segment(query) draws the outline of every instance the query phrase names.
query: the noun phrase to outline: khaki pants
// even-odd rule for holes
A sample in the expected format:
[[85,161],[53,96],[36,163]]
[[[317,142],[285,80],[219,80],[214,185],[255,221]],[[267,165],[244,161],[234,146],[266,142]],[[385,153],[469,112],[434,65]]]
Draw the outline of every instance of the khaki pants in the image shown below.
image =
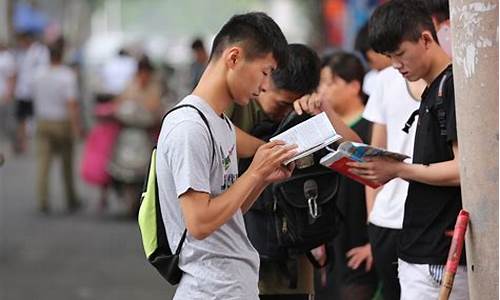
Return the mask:
[[49,176],[52,160],[55,155],[60,156],[62,160],[62,167],[61,178],[64,185],[65,194],[68,208],[71,208],[77,204],[74,186],[73,169],[73,164],[72,160],[73,152],[73,140],[69,121],[51,121],[41,120],[37,122],[37,152],[38,174],[38,193],[40,209],[44,210],[48,209],[49,183]]

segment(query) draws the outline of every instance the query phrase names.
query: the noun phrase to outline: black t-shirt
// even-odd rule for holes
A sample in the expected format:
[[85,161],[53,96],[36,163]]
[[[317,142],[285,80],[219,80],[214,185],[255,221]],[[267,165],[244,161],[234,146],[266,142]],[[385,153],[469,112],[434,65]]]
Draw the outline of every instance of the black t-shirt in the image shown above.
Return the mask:
[[[402,232],[400,236],[399,253],[400,258],[410,263],[423,264],[445,264],[451,243],[451,237],[445,233],[453,230],[457,217],[462,207],[460,187],[447,187],[430,185],[414,181],[410,181],[405,207],[403,226]],[[419,116],[415,139],[413,158],[413,163],[425,165],[452,160],[454,157],[452,147],[452,143],[457,140],[454,87],[452,75],[452,68],[450,64],[432,83],[424,92],[419,110]],[[443,95],[438,97],[439,87],[445,73],[447,76],[442,89]],[[461,264],[465,264],[465,254],[463,253],[461,259]],[[439,104],[439,97],[443,100],[442,104]],[[440,114],[443,119],[439,120]]]

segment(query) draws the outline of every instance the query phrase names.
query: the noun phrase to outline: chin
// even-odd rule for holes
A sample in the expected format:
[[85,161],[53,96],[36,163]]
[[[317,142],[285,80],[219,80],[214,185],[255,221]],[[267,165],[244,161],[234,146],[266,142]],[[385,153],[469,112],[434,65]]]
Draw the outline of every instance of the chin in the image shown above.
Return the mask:
[[254,100],[249,98],[245,98],[241,99],[241,98],[239,99],[234,99],[234,103],[239,104],[237,105],[243,106],[248,105],[250,101]]

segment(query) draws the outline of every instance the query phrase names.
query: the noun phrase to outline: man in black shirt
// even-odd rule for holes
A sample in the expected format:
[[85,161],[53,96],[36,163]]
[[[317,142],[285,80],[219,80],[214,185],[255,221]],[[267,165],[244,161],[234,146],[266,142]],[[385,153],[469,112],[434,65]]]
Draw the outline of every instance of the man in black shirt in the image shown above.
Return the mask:
[[[370,20],[369,27],[369,39],[373,49],[390,57],[395,68],[409,81],[415,81],[421,78],[426,81],[427,87],[422,96],[415,140],[413,163],[411,164],[387,160],[374,160],[368,163],[351,163],[354,171],[365,178],[383,183],[397,177],[408,180],[410,184],[406,201],[403,225],[399,245],[399,276],[401,287],[401,299],[437,299],[447,257],[451,242],[451,235],[458,213],[462,207],[460,187],[459,158],[457,139],[453,81],[451,63],[448,56],[438,44],[435,30],[429,13],[420,1],[392,0],[376,9]],[[467,275],[465,265],[465,256],[463,254],[460,267],[457,273],[451,299],[468,299]]]

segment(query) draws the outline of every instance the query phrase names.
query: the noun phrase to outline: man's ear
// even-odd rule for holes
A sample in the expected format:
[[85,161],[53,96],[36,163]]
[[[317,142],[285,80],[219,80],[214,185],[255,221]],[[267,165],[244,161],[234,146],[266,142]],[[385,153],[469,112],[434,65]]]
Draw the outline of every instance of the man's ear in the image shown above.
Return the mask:
[[424,47],[425,45],[426,49],[428,49],[430,45],[436,42],[433,37],[431,32],[426,30],[422,32],[422,38],[424,43]]
[[236,64],[240,62],[242,58],[242,48],[238,47],[230,47],[224,51],[223,57],[226,65],[229,69],[235,68]]
[[362,88],[361,84],[360,82],[356,80],[352,80],[352,81],[348,83],[349,86],[352,90],[354,94],[359,94]]

